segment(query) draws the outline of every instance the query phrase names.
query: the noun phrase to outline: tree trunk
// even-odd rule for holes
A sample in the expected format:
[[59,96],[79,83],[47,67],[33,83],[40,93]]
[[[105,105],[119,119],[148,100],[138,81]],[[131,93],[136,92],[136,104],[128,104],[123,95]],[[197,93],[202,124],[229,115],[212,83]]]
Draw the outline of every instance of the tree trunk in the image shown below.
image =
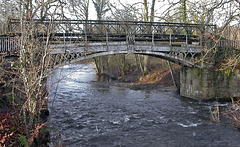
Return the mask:
[[141,55],[137,55],[139,54],[135,55],[137,66],[138,66],[140,71],[141,71],[142,75],[144,72],[144,67],[142,63]]
[[85,17],[87,21],[89,18],[89,0],[87,0],[87,6],[86,4],[87,9],[86,7],[86,12]]
[[126,62],[125,55],[120,55],[121,60],[120,58],[121,64],[120,68],[121,66],[121,74],[124,75],[125,75]]
[[155,10],[155,4],[156,0],[152,0],[151,14],[150,17],[150,22],[154,22]]
[[186,5],[186,0],[182,0],[182,15],[183,23],[187,23],[187,18]]
[[26,7],[26,19],[28,19],[28,20],[32,18],[32,0],[27,0],[27,3],[25,9]]
[[99,58],[100,57],[96,57],[94,58],[93,58],[96,66],[97,72],[97,73],[101,73],[100,65]]
[[143,61],[143,75],[146,75],[147,74],[149,69],[148,68],[149,60],[149,56],[145,55],[142,57],[144,58]]
[[144,0],[144,4],[143,2],[144,8],[144,21],[146,21],[147,23],[148,19],[148,9],[147,0]]
[[[102,20],[102,16],[107,12],[107,9],[105,8],[107,5],[107,1],[105,0],[92,0],[92,1],[94,4],[97,15],[97,19],[100,20]],[[107,70],[108,66],[108,56],[103,56],[105,57],[97,57],[97,60],[95,58],[94,61],[99,61],[94,63],[96,64],[96,66],[98,69],[98,73],[102,74],[102,72],[103,74],[106,68]]]
[[[141,60],[139,60],[140,62],[140,67],[142,71],[143,75],[146,75],[148,71],[148,67],[149,57],[147,56],[143,56],[143,63],[142,65]],[[144,11],[145,9],[144,16],[144,21],[147,22],[149,21],[148,16],[148,7],[147,0],[144,0]],[[151,15],[150,21],[153,21],[154,17],[154,16],[155,0],[152,0]],[[151,29],[152,28],[146,28],[146,33],[148,33],[152,32]]]

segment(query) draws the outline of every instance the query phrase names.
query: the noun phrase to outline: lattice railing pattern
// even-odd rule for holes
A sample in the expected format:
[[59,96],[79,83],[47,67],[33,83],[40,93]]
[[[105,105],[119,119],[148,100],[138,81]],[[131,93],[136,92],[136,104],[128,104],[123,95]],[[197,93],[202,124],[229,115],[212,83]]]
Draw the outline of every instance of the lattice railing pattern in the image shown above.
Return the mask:
[[[122,21],[107,21],[85,20],[63,20],[45,21],[35,20],[31,22],[26,21],[24,27],[28,27],[29,30],[29,24],[33,26],[30,28],[39,29],[36,31],[38,35],[42,34],[46,35],[46,31],[52,26],[51,31],[53,35],[52,40],[59,41],[74,41],[72,42],[81,41],[127,41],[131,38],[135,38],[135,41],[155,41],[164,42],[168,41],[175,42],[200,42],[203,35],[207,32],[212,34],[215,30],[215,26],[213,25],[188,24],[178,23],[149,22]],[[13,33],[21,33],[21,25],[19,20],[10,20],[10,31]]]
[[[174,44],[194,44],[192,43],[202,46],[209,46],[209,44],[213,44],[217,42],[212,41],[208,34],[214,34],[216,27],[212,25],[188,24],[178,23],[148,22],[122,21],[108,21],[86,20],[56,20],[52,21],[48,20],[43,21],[39,20],[29,21],[23,21],[23,23],[16,19],[11,19],[9,22],[9,33],[10,35],[0,36],[0,50],[1,52],[17,50],[20,49],[19,44],[19,37],[23,29],[27,30],[32,29],[34,37],[40,37],[44,41],[47,36],[50,37],[50,41],[54,44],[59,43],[67,43],[85,42],[86,44],[90,42],[95,42],[126,41],[130,45],[135,43],[135,41],[156,42]],[[239,41],[233,41],[224,39],[220,39],[217,43],[217,47],[240,48],[240,44]],[[51,32],[52,33],[47,35],[47,32]]]

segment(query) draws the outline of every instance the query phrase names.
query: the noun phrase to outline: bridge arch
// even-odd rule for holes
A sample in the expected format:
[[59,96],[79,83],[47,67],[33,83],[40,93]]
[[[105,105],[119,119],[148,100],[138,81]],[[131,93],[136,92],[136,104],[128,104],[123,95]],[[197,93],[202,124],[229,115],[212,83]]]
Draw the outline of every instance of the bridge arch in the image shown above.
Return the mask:
[[[124,54],[136,54],[152,56],[167,60],[177,64],[189,67],[198,67],[195,63],[191,61],[185,60],[184,59],[177,56],[172,55],[165,53],[160,53],[162,52],[157,53],[151,52],[135,52],[129,53],[125,51],[117,51],[115,52],[106,52],[96,53],[89,55],[85,56],[81,56],[77,58],[73,58],[69,60],[63,62],[60,66],[68,64],[72,64],[77,62],[80,61],[87,59],[92,59],[90,58],[105,56],[109,55]],[[65,54],[65,56],[68,56],[68,54]],[[75,56],[73,54],[69,56]],[[57,66],[59,66],[58,64]]]
[[52,54],[55,61],[56,67],[68,64],[70,64],[87,59],[92,59],[90,58],[105,56],[109,55],[124,54],[136,54],[152,56],[167,60],[180,65],[190,67],[197,67],[199,66],[195,64],[194,59],[195,55],[200,53],[201,49],[197,46],[174,46],[163,44],[155,44],[154,47],[151,43],[149,44],[145,43],[143,44],[139,43],[141,44],[136,43],[135,45],[131,46],[127,44],[117,45],[113,43],[112,45],[89,43],[87,47],[82,44],[74,45],[69,44],[67,45],[55,45],[51,46],[52,49],[51,54]]

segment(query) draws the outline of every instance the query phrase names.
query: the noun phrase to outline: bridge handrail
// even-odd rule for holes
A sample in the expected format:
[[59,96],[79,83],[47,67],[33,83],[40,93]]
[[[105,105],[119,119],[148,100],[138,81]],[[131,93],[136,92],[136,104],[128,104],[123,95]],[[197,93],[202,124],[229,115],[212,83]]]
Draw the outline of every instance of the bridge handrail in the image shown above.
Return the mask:
[[[67,28],[65,27],[64,29],[64,25],[68,25],[68,26],[75,25],[82,25],[81,27],[82,31],[89,33],[94,33],[92,32],[87,32],[90,31],[89,28],[96,28],[97,25],[104,27],[108,27],[108,30],[110,25],[112,29],[114,25],[115,26],[122,26],[118,28],[123,30],[123,27],[129,27],[126,29],[131,29],[130,26],[133,27],[137,27],[141,29],[144,28],[150,28],[151,30],[152,31],[162,29],[159,31],[170,30],[175,31],[178,29],[183,29],[189,32],[186,34],[191,33],[191,30],[195,30],[197,33],[197,30],[200,34],[204,34],[206,30],[207,31],[213,33],[216,29],[216,25],[193,24],[180,23],[160,22],[154,22],[134,21],[123,21],[103,20],[59,20],[61,19],[50,21],[52,20],[42,20],[34,19],[36,20],[28,21],[24,21],[26,24],[32,22],[30,23],[34,22],[37,25],[43,25],[47,26],[51,24],[52,24],[56,27],[60,27],[62,25],[62,29],[57,29],[57,31],[62,31]],[[10,32],[15,33],[19,31],[20,31],[20,20],[18,19],[10,19],[9,23],[11,27],[10,28]],[[15,31],[14,28],[14,24],[15,25]]]
[[1,35],[0,38],[0,53],[3,52],[12,52],[20,50],[20,41],[18,37],[11,36],[5,35]]
[[[125,41],[133,43],[136,39],[140,41],[152,41],[154,45],[154,41],[161,41],[165,42],[169,41],[170,44],[175,41],[178,42],[187,43],[190,39],[190,42],[199,42],[199,45],[203,45],[205,33],[209,32],[213,33],[217,27],[215,25],[193,24],[180,23],[162,22],[155,22],[133,21],[125,21],[103,20],[59,20],[61,19],[50,21],[52,20],[45,20],[33,19],[35,20],[27,21],[29,20],[24,21],[24,26],[33,25],[32,28],[37,30],[33,37],[38,37],[42,36],[43,41],[46,36],[46,33],[44,29],[48,29],[50,25],[54,28],[51,33],[52,41],[67,41],[67,39],[71,41],[71,39],[77,41],[104,41],[106,42],[112,39],[111,41],[117,40],[120,41]],[[10,19],[9,21],[11,32],[7,35],[10,37],[21,36],[21,24],[19,19]],[[3,34],[0,38],[4,37]],[[40,32],[39,29],[43,29]]]
[[[123,23],[130,24],[154,24],[171,25],[188,26],[203,26],[216,27],[216,25],[208,24],[197,24],[185,23],[181,23],[165,22],[154,22],[138,21],[123,21],[107,20],[77,20],[73,19],[69,20],[63,20],[59,19],[53,20],[47,20],[33,19],[32,21],[36,23],[56,23],[56,22],[60,23],[67,22],[69,24],[73,24],[77,22],[78,25],[80,21],[80,24],[86,24],[86,22],[91,24],[92,23],[116,23],[125,24]],[[9,23],[20,23],[20,19],[10,19]],[[30,20],[26,20],[25,22],[30,22]]]
[[224,39],[220,39],[218,43],[217,41],[217,47],[226,48],[231,48],[240,49],[240,40],[232,40],[226,39],[222,38]]

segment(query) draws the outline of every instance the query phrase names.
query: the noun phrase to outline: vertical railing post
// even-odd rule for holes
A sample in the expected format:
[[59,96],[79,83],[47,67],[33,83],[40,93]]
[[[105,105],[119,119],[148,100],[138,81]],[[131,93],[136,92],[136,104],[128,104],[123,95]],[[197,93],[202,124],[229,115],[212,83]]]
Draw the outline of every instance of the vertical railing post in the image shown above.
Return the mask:
[[170,47],[172,43],[172,34],[170,32],[170,45],[169,43]]
[[2,52],[2,37],[0,37],[0,52]]
[[2,37],[1,40],[1,50],[3,53],[4,49],[4,37]]
[[4,51],[3,50],[2,48],[3,40],[2,42],[3,39],[1,35],[0,42],[0,52]]
[[64,48],[65,46],[65,33],[67,29],[67,26],[65,26],[65,30],[63,30],[64,32],[63,31],[64,43]]
[[12,46],[13,48],[12,43],[12,37],[9,37],[9,52],[10,54],[13,49]]
[[7,49],[6,51],[7,45],[7,37],[4,37],[4,50],[6,53]]
[[154,37],[155,33],[154,35],[154,30],[152,30],[152,52],[155,45],[154,40],[155,35]]
[[126,28],[125,32],[126,36],[126,40],[127,48],[127,52],[129,49],[129,37],[128,24],[125,24]]
[[4,40],[3,45],[3,51],[6,52],[6,47],[7,49],[6,45],[7,47],[7,42],[6,44],[7,40],[6,35],[3,40]]
[[2,40],[2,46],[1,44],[2,48],[2,51],[5,51],[5,46],[4,48],[5,44],[5,37],[3,35]]
[[186,34],[186,42],[185,42],[187,46],[188,42],[188,34]]
[[203,35],[201,33],[200,38],[200,45],[202,49],[203,46]]
[[107,51],[109,51],[109,47],[108,40],[109,42],[108,37],[109,37],[108,34],[108,29],[106,32],[106,39]]
[[8,35],[7,40],[7,45],[6,50],[8,53],[10,46],[9,45],[9,41],[10,39]]
[[88,41],[87,37],[89,32],[88,31],[88,21],[85,21],[84,31],[85,35],[85,45],[84,54],[85,56],[88,49],[86,48],[88,48],[88,44],[87,41]]
[[72,32],[72,25],[71,27],[72,21],[70,21],[68,30],[69,34],[68,36],[70,37],[70,43],[71,45],[73,35]]

